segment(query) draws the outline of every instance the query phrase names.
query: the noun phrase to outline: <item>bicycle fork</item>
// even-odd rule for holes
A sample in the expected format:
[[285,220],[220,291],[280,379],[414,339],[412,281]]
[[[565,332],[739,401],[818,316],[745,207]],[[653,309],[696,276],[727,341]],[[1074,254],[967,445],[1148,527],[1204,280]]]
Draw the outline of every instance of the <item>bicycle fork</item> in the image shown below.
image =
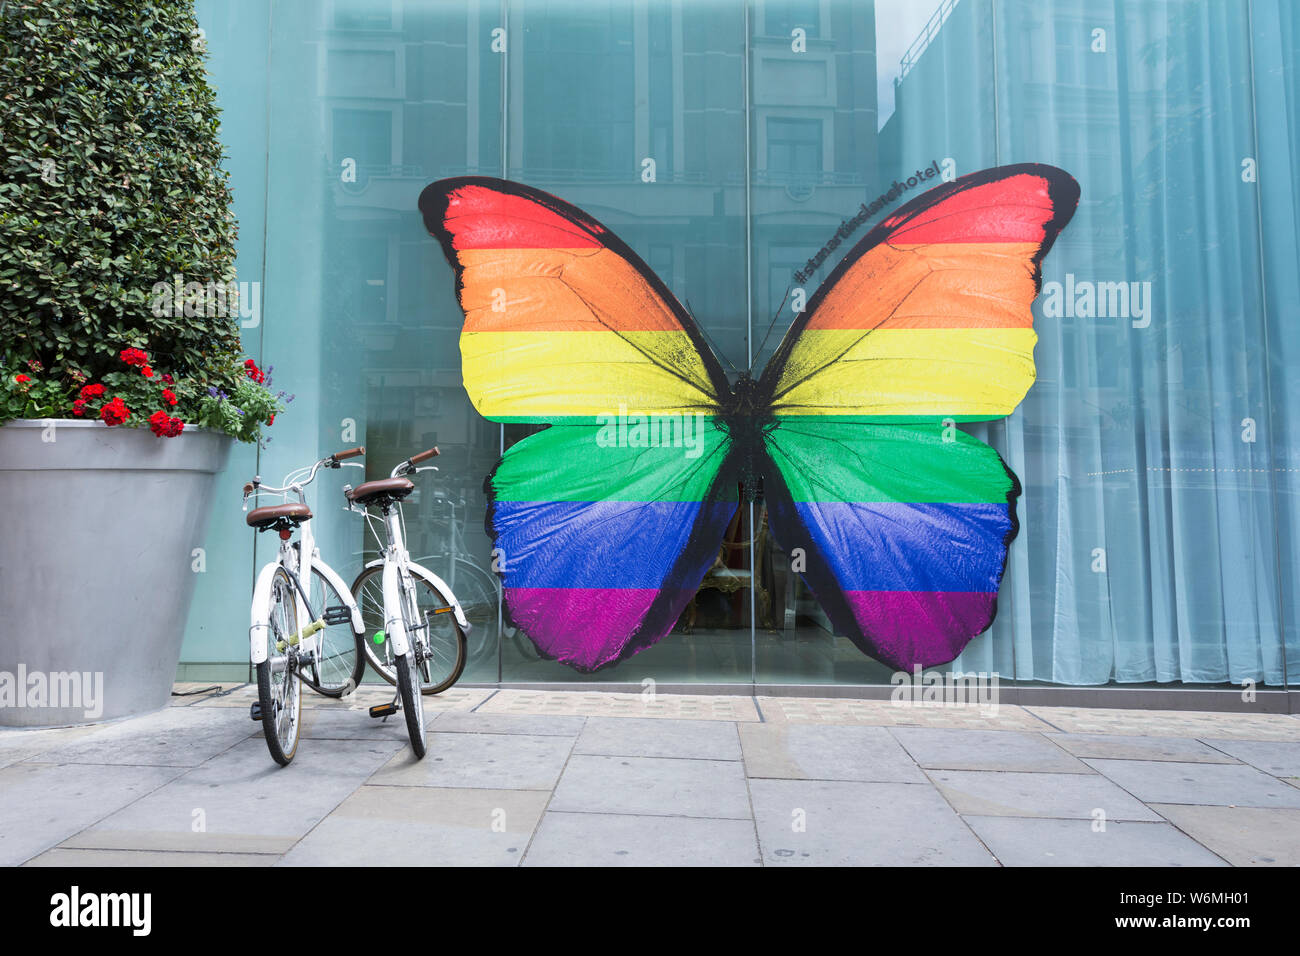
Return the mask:
[[401,573],[410,559],[406,552],[398,508],[390,508],[385,511],[384,521],[388,539],[388,547],[384,557],[382,580],[385,626],[385,632],[392,645],[392,653],[398,657],[408,654],[411,649],[406,627],[404,609],[407,603],[408,591],[412,586],[409,581],[409,574]]

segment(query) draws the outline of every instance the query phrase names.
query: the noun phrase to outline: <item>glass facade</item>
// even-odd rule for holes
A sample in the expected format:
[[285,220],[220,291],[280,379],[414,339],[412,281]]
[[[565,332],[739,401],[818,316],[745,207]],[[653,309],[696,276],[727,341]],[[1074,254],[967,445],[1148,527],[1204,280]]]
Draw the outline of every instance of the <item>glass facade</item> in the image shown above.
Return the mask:
[[[271,479],[340,446],[365,443],[367,480],[433,443],[443,454],[405,509],[411,553],[447,578],[476,621],[465,682],[562,681],[889,684],[891,673],[838,635],[770,533],[764,501],[742,505],[711,572],[675,630],[652,648],[592,676],[540,659],[527,638],[500,622],[482,482],[503,450],[537,429],[484,421],[460,384],[459,311],[448,266],[415,207],[428,182],[469,173],[509,178],[549,191],[590,212],[635,250],[689,309],[732,378],[764,366],[793,317],[794,275],[860,207],[932,165],[944,178],[1020,161],[1063,167],[1081,184],[1081,207],[1043,265],[1044,294],[1034,303],[1038,381],[1009,419],[961,426],[998,449],[1021,480],[1020,532],[1010,551],[995,623],[949,667],[1031,684],[1284,685],[1300,677],[1296,589],[1300,557],[1300,276],[1300,221],[1294,161],[1300,157],[1300,9],[1285,0],[941,0],[493,0],[200,0],[240,226],[239,280],[260,283],[257,309],[243,319],[245,348],[296,398],[264,449],[238,449],[222,479],[186,641],[183,669],[239,668],[246,655],[244,598],[274,542],[253,539],[233,505],[253,472]],[[323,555],[350,581],[374,550],[339,492],[361,472],[343,470],[319,478],[312,500]],[[836,259],[802,282],[810,295]]]

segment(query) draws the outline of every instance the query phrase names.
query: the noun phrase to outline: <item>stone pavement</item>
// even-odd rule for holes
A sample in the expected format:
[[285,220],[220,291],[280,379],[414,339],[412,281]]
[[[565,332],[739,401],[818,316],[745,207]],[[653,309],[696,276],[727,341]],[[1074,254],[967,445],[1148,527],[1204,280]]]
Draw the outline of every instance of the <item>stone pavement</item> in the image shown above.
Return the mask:
[[864,701],[779,697],[642,695],[459,688],[426,701],[430,749],[425,761],[412,760],[401,719],[371,720],[364,708],[392,697],[386,688],[366,686],[345,703],[306,693],[303,738],[292,766],[278,769],[248,711],[255,687],[224,684],[221,692],[173,698],[173,705],[153,715],[93,727],[0,733],[0,865],[120,865],[414,864],[427,865],[1300,865],[1300,716],[1007,706],[991,711]]

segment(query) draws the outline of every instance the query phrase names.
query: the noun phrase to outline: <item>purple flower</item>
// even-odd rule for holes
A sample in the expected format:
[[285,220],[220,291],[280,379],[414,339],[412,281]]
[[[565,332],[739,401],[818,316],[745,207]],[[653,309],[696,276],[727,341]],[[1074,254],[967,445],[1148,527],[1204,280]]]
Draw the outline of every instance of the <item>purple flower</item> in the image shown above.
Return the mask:
[[209,386],[207,392],[212,397],[217,397],[218,392],[215,386]]

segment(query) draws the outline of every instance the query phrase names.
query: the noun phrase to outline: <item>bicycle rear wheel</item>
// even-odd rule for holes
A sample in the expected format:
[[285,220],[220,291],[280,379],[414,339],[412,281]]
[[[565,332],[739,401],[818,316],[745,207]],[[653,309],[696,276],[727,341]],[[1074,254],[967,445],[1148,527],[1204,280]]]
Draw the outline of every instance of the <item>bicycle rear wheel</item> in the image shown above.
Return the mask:
[[[301,680],[314,690],[326,696],[337,698],[345,696],[355,690],[361,681],[365,669],[364,636],[353,632],[350,617],[341,623],[327,624],[317,637],[319,658],[315,664],[302,670]],[[335,588],[313,564],[308,591],[312,609],[323,616],[329,610],[347,610],[347,604]]]
[[257,665],[259,704],[264,734],[271,756],[280,766],[287,766],[295,756],[299,738],[301,706],[301,681],[293,662],[294,650],[287,642],[298,630],[294,585],[283,568],[276,568],[269,596],[267,640],[267,659]]
[[[455,684],[463,672],[466,660],[467,638],[457,621],[449,603],[431,581],[413,569],[411,573],[416,593],[415,607],[404,609],[408,641],[413,647],[418,643],[423,645],[420,663],[412,668],[423,695],[438,694]],[[369,665],[389,684],[397,683],[396,662],[386,633],[382,581],[382,564],[363,570],[352,586],[352,593],[360,608],[365,626],[364,652]]]

